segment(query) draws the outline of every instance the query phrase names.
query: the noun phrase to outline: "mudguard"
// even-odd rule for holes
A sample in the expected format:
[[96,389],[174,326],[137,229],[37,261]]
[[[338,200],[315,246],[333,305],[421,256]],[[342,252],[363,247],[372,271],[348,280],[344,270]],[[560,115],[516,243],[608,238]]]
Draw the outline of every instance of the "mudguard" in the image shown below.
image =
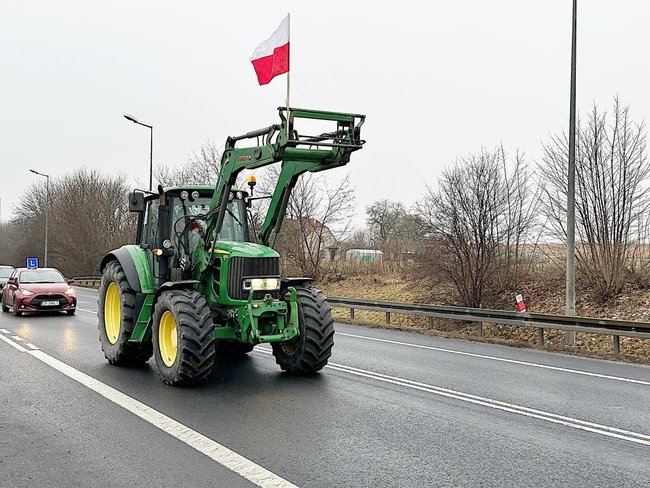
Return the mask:
[[150,258],[147,254],[147,250],[143,249],[136,245],[125,245],[118,249],[112,251],[103,258],[100,265],[100,271],[103,271],[105,267],[110,261],[117,260],[123,268],[129,285],[136,293],[151,294],[154,290],[152,279],[152,274],[150,268]]

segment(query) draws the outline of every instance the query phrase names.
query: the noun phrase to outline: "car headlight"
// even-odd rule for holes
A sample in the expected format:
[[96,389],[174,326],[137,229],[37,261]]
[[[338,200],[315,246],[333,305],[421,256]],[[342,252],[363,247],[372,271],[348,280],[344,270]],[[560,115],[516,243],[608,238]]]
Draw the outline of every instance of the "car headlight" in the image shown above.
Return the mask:
[[25,296],[30,296],[34,294],[34,293],[28,290],[24,289],[19,289],[20,293]]
[[75,292],[74,288],[70,287],[64,293],[67,295],[71,296],[75,296]]
[[244,280],[243,285],[244,290],[254,290],[252,291],[266,290],[271,291],[280,289],[280,278],[252,278]]

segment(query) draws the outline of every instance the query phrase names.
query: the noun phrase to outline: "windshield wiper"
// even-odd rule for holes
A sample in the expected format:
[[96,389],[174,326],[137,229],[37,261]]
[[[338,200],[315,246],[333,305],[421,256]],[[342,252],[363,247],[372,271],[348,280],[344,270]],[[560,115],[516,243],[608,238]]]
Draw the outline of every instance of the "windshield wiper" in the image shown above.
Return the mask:
[[234,213],[227,207],[226,208],[227,212],[234,218],[241,227],[243,227],[243,225],[242,223]]

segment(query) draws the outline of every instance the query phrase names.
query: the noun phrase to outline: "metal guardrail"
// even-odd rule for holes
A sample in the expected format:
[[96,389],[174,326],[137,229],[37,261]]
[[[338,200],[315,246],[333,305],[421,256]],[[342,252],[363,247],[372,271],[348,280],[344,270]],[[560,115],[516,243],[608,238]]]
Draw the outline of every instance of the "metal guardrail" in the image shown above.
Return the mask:
[[616,354],[620,353],[620,336],[650,339],[650,323],[607,319],[544,314],[498,310],[410,303],[366,300],[337,297],[328,297],[328,302],[334,307],[346,308],[350,310],[350,318],[354,319],[354,309],[382,312],[386,313],[386,323],[390,324],[391,314],[395,313],[425,316],[429,317],[429,327],[433,329],[433,319],[438,318],[478,323],[478,335],[483,336],[482,323],[492,323],[528,327],[534,327],[538,329],[538,346],[544,346],[544,329],[553,329],[609,335],[613,335],[613,349]]
[[98,288],[101,280],[101,276],[85,276],[81,277],[74,277],[74,285],[77,286],[87,287]]

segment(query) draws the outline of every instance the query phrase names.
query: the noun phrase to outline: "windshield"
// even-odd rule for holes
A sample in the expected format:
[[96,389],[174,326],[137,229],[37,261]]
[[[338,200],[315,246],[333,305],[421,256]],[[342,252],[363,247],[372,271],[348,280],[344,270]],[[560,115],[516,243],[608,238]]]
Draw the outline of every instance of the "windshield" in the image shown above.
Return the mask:
[[28,284],[29,283],[35,284],[36,283],[65,283],[65,279],[58,271],[52,270],[32,270],[28,271],[23,271],[20,276],[20,283]]
[[[219,240],[241,241],[245,241],[245,234],[244,223],[246,218],[244,200],[235,198],[228,205],[228,210],[225,215],[221,231],[219,235]],[[181,233],[185,227],[186,223],[189,219],[181,218],[186,215],[191,216],[204,214],[209,211],[211,198],[203,197],[192,201],[186,200],[184,201],[179,198],[174,198],[172,214],[173,230],[177,235]],[[197,223],[201,228],[200,230],[197,225],[193,224],[200,231],[205,230],[206,222],[198,219]]]
[[14,270],[12,269],[14,268],[0,268],[0,278],[6,278],[10,277]]

